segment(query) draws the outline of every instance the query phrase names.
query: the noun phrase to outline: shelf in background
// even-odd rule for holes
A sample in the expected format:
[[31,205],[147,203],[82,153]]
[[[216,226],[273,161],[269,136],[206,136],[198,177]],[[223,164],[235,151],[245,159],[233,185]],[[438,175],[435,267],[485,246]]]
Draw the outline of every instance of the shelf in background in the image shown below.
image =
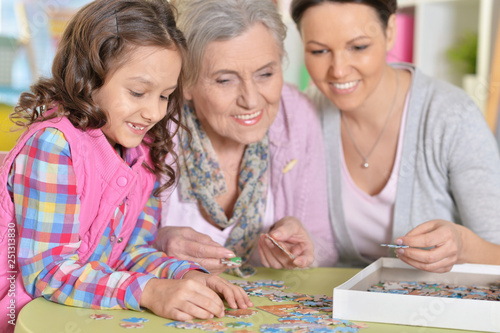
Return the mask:
[[[465,89],[472,99],[477,103],[481,110],[485,110],[487,100],[492,57],[495,29],[500,13],[500,0],[398,0],[399,13],[406,15],[413,15],[414,19],[413,52],[413,63],[426,74],[449,82]],[[447,51],[468,34],[477,34],[478,38],[476,69],[476,73],[469,75],[462,73],[453,66],[447,56]]]

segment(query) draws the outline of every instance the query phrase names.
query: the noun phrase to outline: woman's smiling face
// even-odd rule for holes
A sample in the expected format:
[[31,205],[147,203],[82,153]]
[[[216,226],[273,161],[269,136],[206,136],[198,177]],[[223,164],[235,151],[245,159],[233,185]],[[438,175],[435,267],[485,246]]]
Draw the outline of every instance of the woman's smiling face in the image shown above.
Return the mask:
[[262,24],[258,23],[239,36],[227,41],[215,41],[208,44],[203,57],[202,69],[198,79],[194,85],[185,88],[185,98],[193,104],[197,116],[212,142],[217,141],[222,143],[230,141],[245,145],[256,142],[262,139],[273,122],[278,112],[283,81],[281,63],[281,53],[277,43],[267,27]]
[[369,6],[361,4],[326,2],[306,10],[301,20],[301,33],[305,49],[305,64],[312,79],[318,88],[342,111],[354,110],[363,105],[366,100],[371,96],[381,80],[386,64],[386,53],[392,47],[394,36],[394,19],[390,19],[387,28],[385,29],[375,10]]

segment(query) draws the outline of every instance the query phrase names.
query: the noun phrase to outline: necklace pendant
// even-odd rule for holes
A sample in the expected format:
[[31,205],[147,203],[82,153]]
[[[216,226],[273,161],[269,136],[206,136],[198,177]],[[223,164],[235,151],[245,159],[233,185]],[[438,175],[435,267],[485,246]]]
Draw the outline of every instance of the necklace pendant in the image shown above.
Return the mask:
[[362,167],[366,169],[367,168],[369,167],[369,163],[365,161],[362,166]]

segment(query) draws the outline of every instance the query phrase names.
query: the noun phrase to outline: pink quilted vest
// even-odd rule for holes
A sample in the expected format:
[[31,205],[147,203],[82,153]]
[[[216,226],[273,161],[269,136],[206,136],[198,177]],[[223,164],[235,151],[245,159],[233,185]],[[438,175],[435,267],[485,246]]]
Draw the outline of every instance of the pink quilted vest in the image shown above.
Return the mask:
[[110,221],[110,217],[118,206],[127,198],[128,205],[123,228],[120,234],[124,241],[115,245],[108,262],[111,268],[126,246],[136,223],[138,217],[150,196],[156,177],[143,166],[143,162],[150,163],[148,148],[142,145],[128,151],[138,161],[131,167],[118,157],[101,130],[92,130],[82,131],[75,128],[67,118],[63,117],[34,124],[20,137],[17,144],[6,157],[0,171],[0,332],[12,332],[19,312],[25,304],[32,300],[32,296],[26,293],[17,257],[19,243],[18,236],[22,229],[22,225],[16,225],[14,206],[7,189],[8,175],[14,160],[26,142],[36,131],[48,127],[54,127],[63,132],[70,146],[73,165],[77,178],[77,192],[81,200],[80,215],[80,232],[81,245],[77,252],[81,262],[85,263],[94,251],[102,235]]

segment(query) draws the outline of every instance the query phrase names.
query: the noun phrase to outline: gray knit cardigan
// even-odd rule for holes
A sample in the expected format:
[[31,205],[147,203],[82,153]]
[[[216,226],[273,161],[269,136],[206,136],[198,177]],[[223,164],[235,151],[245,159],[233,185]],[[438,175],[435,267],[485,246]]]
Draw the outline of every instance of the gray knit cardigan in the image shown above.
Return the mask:
[[[497,144],[480,111],[464,91],[448,83],[427,76],[409,64],[393,64],[399,68],[413,69],[411,88],[404,135],[402,157],[400,166],[392,229],[392,239],[402,236],[421,223],[434,219],[442,219],[465,225],[485,240],[500,244],[500,158]],[[340,133],[340,114],[338,109],[318,91],[313,89],[310,95],[315,103],[321,119],[325,143],[328,171],[329,213],[335,236],[336,246],[339,252],[339,266],[362,267],[369,263],[369,259],[361,256],[354,245],[345,220],[341,198]]]

